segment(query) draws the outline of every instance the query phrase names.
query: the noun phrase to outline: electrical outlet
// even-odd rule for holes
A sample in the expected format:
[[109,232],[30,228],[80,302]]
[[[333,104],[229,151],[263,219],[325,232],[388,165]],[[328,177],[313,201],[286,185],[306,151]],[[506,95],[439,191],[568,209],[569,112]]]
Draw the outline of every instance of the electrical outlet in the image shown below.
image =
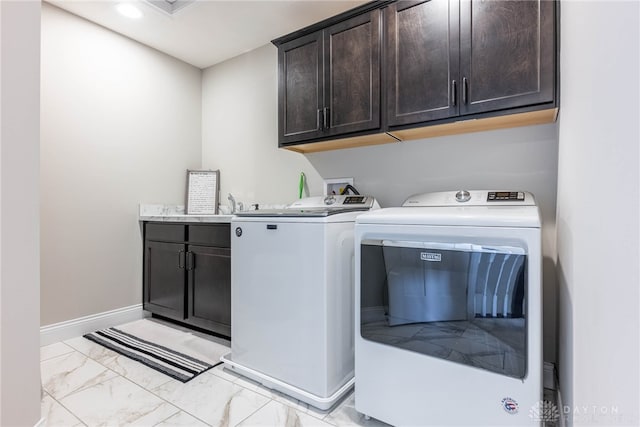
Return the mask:
[[338,195],[342,193],[347,185],[354,185],[354,178],[331,178],[324,180],[324,195],[329,195],[334,194]]

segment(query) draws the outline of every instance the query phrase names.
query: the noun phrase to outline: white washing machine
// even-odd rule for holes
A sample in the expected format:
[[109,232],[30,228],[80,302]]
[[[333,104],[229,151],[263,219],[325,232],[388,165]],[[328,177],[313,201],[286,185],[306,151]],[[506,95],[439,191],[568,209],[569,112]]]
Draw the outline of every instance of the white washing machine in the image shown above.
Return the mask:
[[355,405],[358,412],[397,426],[506,425],[540,425],[542,390],[542,345],[541,224],[538,209],[531,193],[514,191],[461,191],[423,194],[411,197],[401,207],[382,209],[362,214],[357,218],[355,230],[356,251],[355,376]]
[[281,210],[264,210],[244,212],[234,217],[231,224],[232,310],[231,353],[220,358],[227,367],[268,387],[282,392],[321,409],[328,409],[353,387],[354,365],[354,227],[356,215],[379,206],[373,197],[356,195],[306,198],[295,202]]

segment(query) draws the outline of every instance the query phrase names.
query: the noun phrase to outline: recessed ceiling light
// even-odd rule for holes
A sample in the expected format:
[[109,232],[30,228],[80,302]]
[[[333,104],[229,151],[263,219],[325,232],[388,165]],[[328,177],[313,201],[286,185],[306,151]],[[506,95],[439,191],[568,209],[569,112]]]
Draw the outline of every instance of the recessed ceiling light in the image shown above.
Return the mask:
[[117,11],[124,16],[133,19],[138,19],[142,17],[142,13],[137,7],[132,4],[128,3],[121,3],[116,6]]
[[178,11],[195,2],[195,0],[145,0],[150,4],[154,6],[164,12],[172,16]]

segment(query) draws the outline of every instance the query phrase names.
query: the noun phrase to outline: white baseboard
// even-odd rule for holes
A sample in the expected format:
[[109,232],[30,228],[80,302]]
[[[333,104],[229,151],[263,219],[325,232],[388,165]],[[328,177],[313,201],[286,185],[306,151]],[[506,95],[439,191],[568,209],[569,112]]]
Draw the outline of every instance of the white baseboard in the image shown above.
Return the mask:
[[144,311],[141,304],[134,305],[66,321],[44,326],[40,328],[40,345],[42,346],[80,336],[93,331],[141,319],[150,315]]

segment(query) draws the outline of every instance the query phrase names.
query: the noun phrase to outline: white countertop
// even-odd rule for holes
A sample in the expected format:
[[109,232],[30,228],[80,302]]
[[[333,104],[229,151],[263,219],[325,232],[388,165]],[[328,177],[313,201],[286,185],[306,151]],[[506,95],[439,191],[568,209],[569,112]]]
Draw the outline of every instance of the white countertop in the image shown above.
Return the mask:
[[214,223],[230,223],[233,215],[227,214],[210,215],[186,214],[185,209],[183,205],[172,205],[150,204],[139,204],[139,221],[179,222]]

